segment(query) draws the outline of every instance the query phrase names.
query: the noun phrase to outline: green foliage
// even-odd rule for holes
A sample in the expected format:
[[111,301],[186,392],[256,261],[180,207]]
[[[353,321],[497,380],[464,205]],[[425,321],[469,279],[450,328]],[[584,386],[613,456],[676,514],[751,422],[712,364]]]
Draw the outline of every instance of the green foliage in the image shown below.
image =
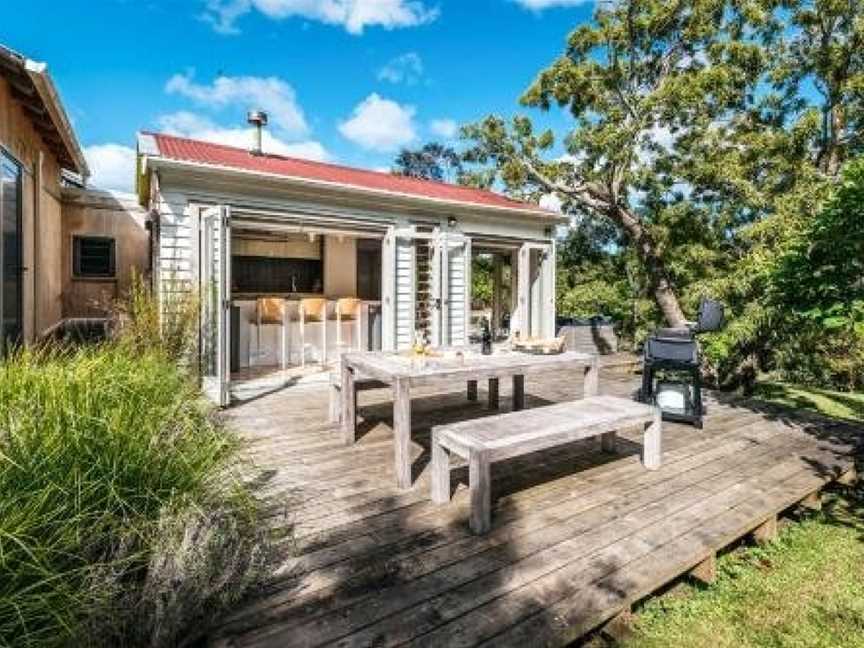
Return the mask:
[[431,142],[416,150],[403,148],[395,159],[392,172],[397,175],[429,180],[454,182],[459,180],[462,174],[462,165],[460,156],[451,148],[435,142]]
[[[169,645],[194,638],[225,605],[237,599],[257,578],[266,556],[264,539],[255,527],[255,505],[235,473],[238,439],[218,422],[193,385],[162,346],[143,347],[140,326],[132,337],[78,350],[47,349],[18,352],[0,365],[0,646]],[[139,315],[150,308],[140,301],[131,309]]]
[[[622,333],[637,342],[663,320],[678,325],[687,313],[692,319],[701,296],[719,297],[728,305],[728,328],[704,339],[709,368],[720,382],[731,386],[749,381],[761,371],[775,371],[787,379],[851,389],[861,387],[864,307],[861,300],[860,196],[847,186],[845,203],[822,211],[844,163],[864,149],[864,3],[828,0],[707,0],[695,3],[626,0],[598,5],[592,22],[572,31],[562,54],[540,73],[522,97],[523,106],[548,110],[557,105],[571,112],[575,126],[560,139],[566,155],[561,155],[551,131],[537,131],[528,116],[490,116],[462,130],[474,145],[466,152],[469,174],[486,187],[496,178],[514,195],[533,200],[548,192],[556,193],[575,224],[559,255],[559,311],[565,315],[609,314],[618,319]],[[848,170],[844,185],[859,185]]]
[[151,287],[143,277],[136,273],[132,278],[128,292],[115,306],[116,334],[117,340],[132,353],[143,352],[154,349],[160,349],[170,359],[180,361],[186,359],[197,343],[200,305],[197,295],[193,293],[175,298],[162,305],[152,293]]
[[473,303],[481,305],[484,308],[491,308],[493,297],[493,261],[490,256],[480,255],[475,255],[472,259],[472,291],[471,295]]

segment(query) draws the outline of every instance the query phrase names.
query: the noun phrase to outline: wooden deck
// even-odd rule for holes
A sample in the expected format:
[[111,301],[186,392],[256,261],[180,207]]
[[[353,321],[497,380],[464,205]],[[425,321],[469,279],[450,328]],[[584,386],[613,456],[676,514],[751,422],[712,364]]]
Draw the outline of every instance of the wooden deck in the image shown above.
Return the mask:
[[[836,424],[802,423],[743,402],[720,402],[709,393],[704,430],[664,423],[663,468],[647,472],[638,461],[641,430],[621,434],[616,455],[603,454],[596,438],[497,464],[492,474],[493,512],[491,533],[478,538],[468,530],[467,468],[451,504],[436,507],[429,499],[429,430],[432,425],[488,414],[482,400],[468,403],[464,393],[424,394],[414,399],[413,469],[416,481],[411,491],[394,488],[391,407],[387,391],[361,393],[359,441],[346,448],[334,428],[326,424],[328,394],[323,386],[278,391],[233,407],[226,414],[250,441],[249,455],[255,462],[258,487],[273,505],[271,523],[285,530],[281,560],[265,590],[241,606],[218,630],[213,643],[223,646],[475,646],[524,646],[563,645],[605,622],[635,602],[712,557],[716,551],[761,526],[763,533],[775,515],[852,470],[851,443],[858,431]],[[527,408],[571,398],[582,378],[574,372],[527,380]],[[638,377],[604,369],[599,393],[627,395],[635,389]],[[509,386],[501,385],[501,411],[509,410]]]

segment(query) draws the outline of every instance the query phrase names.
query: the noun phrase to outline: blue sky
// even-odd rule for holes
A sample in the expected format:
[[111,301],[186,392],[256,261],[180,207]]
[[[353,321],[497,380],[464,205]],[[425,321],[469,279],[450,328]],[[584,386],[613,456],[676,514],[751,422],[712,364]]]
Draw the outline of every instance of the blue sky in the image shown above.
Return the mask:
[[[561,53],[565,37],[579,23],[589,20],[593,3],[583,0],[118,0],[53,2],[50,11],[38,3],[17,3],[14,19],[7,15],[0,29],[0,42],[36,60],[46,61],[94,170],[93,183],[111,189],[130,189],[136,132],[145,128],[246,146],[249,136],[245,124],[245,111],[254,107],[268,110],[271,120],[265,145],[267,150],[371,168],[388,168],[399,147],[452,139],[454,126],[494,113],[508,116],[521,111],[516,100],[537,72]],[[563,134],[568,117],[558,110],[537,117]]]

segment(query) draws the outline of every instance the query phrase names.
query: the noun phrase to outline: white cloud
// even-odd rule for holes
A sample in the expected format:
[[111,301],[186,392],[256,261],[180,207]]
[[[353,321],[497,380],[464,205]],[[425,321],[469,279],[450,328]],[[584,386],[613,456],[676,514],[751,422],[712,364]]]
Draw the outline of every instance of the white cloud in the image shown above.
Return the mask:
[[453,119],[437,119],[430,122],[430,129],[434,134],[447,139],[453,139],[456,135],[458,131],[458,125]]
[[562,202],[556,193],[548,193],[540,197],[539,206],[542,208],[555,213],[561,213],[562,209]]
[[347,32],[357,35],[362,34],[366,26],[380,26],[386,29],[416,26],[434,21],[440,12],[434,8],[427,8],[421,0],[207,0],[204,18],[213,24],[215,30],[221,33],[237,33],[236,20],[255,9],[269,18],[277,20],[298,17],[344,27]]
[[[168,134],[247,149],[252,145],[252,128],[227,128],[219,126],[204,116],[191,112],[182,111],[158,117],[157,122],[159,129]],[[332,158],[322,144],[313,140],[288,142],[276,136],[271,131],[264,129],[262,137],[262,149],[266,153],[319,161],[326,161]]]
[[417,136],[414,122],[415,108],[411,106],[403,106],[393,101],[380,97],[377,93],[373,93],[354,108],[351,118],[339,124],[339,131],[348,139],[367,149],[382,152],[391,152],[415,140]]
[[267,112],[273,125],[280,129],[286,137],[302,137],[308,134],[309,129],[302,110],[297,102],[295,92],[289,83],[277,77],[266,77],[244,76],[237,77],[219,76],[209,85],[196,83],[193,78],[193,72],[185,74],[176,74],[169,79],[165,86],[165,91],[169,94],[177,94],[213,109],[242,105],[246,109],[259,109]]
[[421,78],[423,74],[423,63],[421,58],[416,52],[408,52],[392,59],[378,71],[377,78],[382,81],[388,81],[395,84],[404,83],[411,85],[417,83]]
[[534,11],[541,11],[545,9],[556,7],[573,7],[591,2],[591,0],[513,0],[514,2],[527,9]]
[[89,185],[102,189],[129,192],[133,191],[135,182],[136,152],[133,148],[124,145],[113,143],[85,147],[84,152],[91,174]]

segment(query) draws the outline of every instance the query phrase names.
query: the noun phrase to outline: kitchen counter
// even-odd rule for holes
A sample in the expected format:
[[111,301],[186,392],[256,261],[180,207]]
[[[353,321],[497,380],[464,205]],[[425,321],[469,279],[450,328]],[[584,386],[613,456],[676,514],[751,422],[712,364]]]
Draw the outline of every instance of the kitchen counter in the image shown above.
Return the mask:
[[[253,366],[275,366],[281,363],[283,345],[287,350],[286,358],[289,366],[299,364],[304,353],[308,362],[319,362],[321,358],[322,325],[326,327],[327,343],[327,361],[332,362],[338,359],[340,352],[351,350],[377,350],[381,348],[381,332],[380,301],[362,300],[362,314],[359,328],[360,340],[357,344],[358,327],[355,321],[342,321],[341,338],[343,342],[343,349],[337,349],[337,323],[335,317],[336,298],[327,298],[327,322],[306,322],[306,345],[301,345],[299,314],[299,301],[305,297],[321,298],[322,295],[292,293],[288,295],[251,295],[244,293],[232,295],[232,306],[235,313],[232,337],[236,337],[233,347],[232,369],[241,369]],[[262,325],[259,330],[256,319],[256,298],[264,296],[282,298],[286,301],[288,320],[285,329],[280,325]]]

